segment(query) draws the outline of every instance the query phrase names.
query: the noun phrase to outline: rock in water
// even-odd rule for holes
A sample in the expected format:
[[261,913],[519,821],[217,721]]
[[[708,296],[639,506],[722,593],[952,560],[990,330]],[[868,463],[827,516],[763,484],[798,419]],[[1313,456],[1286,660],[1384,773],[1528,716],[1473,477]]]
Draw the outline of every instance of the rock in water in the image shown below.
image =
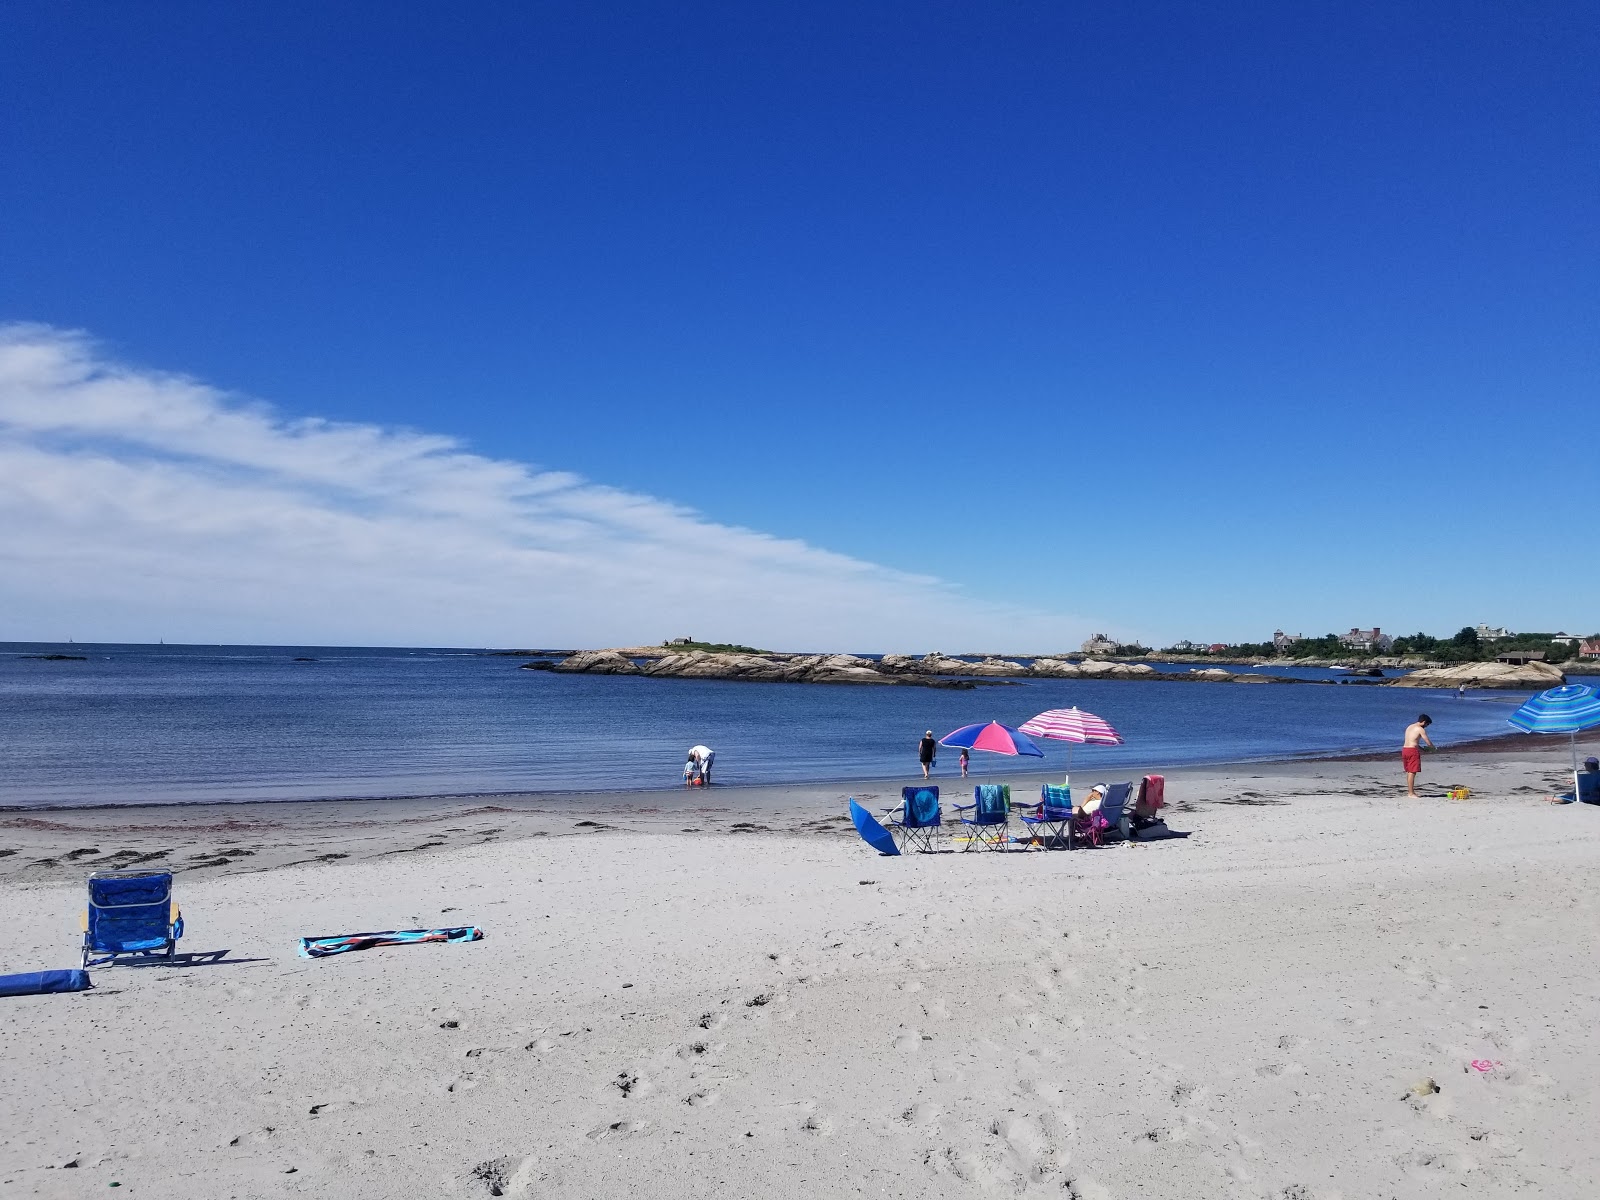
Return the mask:
[[628,658],[613,650],[578,651],[552,668],[558,672],[576,672],[610,674],[640,674],[640,668]]
[[1565,683],[1565,675],[1553,665],[1534,662],[1521,665],[1492,662],[1471,662],[1443,668],[1420,669],[1398,678],[1386,681],[1387,686],[1421,688],[1521,689],[1543,690]]

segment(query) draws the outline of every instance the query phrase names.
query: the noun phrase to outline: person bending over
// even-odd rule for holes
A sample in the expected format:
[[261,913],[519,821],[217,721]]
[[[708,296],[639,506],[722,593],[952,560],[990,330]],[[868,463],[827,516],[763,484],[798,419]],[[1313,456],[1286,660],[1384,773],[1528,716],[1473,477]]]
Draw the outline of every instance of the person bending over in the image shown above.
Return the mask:
[[1431,717],[1422,713],[1419,718],[1405,729],[1402,753],[1402,766],[1407,778],[1407,796],[1416,797],[1417,793],[1415,789],[1416,779],[1421,770],[1421,748],[1425,746],[1431,749],[1433,745],[1428,737],[1426,730],[1431,723]]
[[713,750],[703,745],[695,745],[688,753],[688,765],[692,768],[691,777],[697,774],[702,785],[707,786],[711,783],[711,775],[715,754]]

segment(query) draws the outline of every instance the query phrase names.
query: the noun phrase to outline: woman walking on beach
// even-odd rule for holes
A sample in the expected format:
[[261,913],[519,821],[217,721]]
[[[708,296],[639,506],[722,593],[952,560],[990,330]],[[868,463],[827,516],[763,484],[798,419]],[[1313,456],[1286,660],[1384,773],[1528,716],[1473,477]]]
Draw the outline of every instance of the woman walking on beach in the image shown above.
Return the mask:
[[935,760],[936,752],[936,743],[931,729],[928,729],[919,744],[919,759],[925,780],[930,778],[930,769]]

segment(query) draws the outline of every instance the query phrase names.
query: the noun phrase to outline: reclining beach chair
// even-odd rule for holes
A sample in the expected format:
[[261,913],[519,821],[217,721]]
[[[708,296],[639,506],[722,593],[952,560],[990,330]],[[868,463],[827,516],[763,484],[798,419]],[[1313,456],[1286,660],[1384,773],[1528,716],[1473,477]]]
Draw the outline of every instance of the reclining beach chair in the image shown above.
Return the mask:
[[968,836],[963,850],[1007,850],[1009,843],[1010,788],[1008,784],[984,784],[974,787],[974,804],[953,806],[960,816],[960,821]]
[[82,967],[111,964],[121,956],[173,958],[176,940],[183,935],[183,921],[178,905],[172,898],[172,874],[168,872],[106,871],[90,874],[88,881],[88,905],[83,921]]
[[1043,784],[1041,790],[1040,802],[1032,812],[1023,812],[1021,818],[1030,835],[1030,840],[1036,842],[1046,849],[1071,849],[1073,812],[1070,786]]
[[1127,814],[1127,826],[1125,837],[1136,838],[1139,831],[1164,822],[1160,811],[1165,808],[1164,793],[1164,775],[1147,775],[1141,779],[1136,797]]
[[1128,838],[1131,833],[1131,821],[1126,811],[1133,784],[1125,782],[1104,786],[1103,800],[1093,810],[1080,813],[1072,821],[1072,832],[1075,837],[1097,847],[1114,836]]
[[904,786],[901,803],[887,811],[886,817],[895,819],[886,820],[885,825],[897,838],[902,854],[910,847],[933,853],[933,832],[941,827],[942,819],[938,786]]

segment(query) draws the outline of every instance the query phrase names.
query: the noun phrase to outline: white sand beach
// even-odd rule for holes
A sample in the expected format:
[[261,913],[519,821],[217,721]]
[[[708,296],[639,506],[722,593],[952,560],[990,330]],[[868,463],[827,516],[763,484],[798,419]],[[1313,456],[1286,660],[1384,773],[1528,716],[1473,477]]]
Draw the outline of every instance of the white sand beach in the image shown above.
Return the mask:
[[[1286,764],[1171,773],[1172,827],[1189,837],[1069,853],[877,857],[847,830],[839,787],[601,799],[0,813],[0,970],[75,966],[85,863],[146,855],[178,867],[189,951],[230,950],[220,965],[96,969],[92,992],[0,1000],[0,1189],[8,1196],[135,1194],[177,1198],[312,1196],[613,1197],[1024,1196],[1180,1198],[1585,1197],[1600,1192],[1600,1042],[1592,1034],[1600,1002],[1600,808],[1544,804],[1567,749],[1530,740],[1523,748],[1445,753],[1427,763],[1427,799],[1404,800],[1396,761]],[[299,935],[472,923],[486,931],[481,943],[378,949],[315,962],[294,956]],[[1444,781],[1475,788],[1464,803],[1439,798]]]

